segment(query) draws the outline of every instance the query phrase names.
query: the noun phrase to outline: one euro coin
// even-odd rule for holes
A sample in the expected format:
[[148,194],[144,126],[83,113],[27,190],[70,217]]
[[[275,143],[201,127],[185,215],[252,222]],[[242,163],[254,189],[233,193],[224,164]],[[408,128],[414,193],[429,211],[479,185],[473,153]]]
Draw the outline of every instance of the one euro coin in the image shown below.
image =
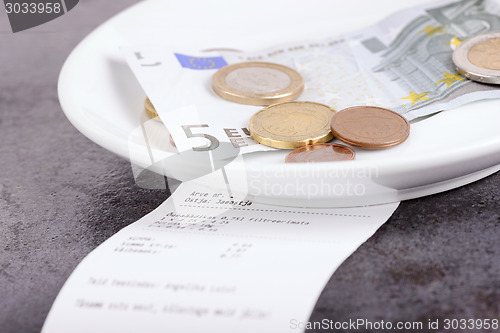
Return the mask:
[[293,100],[301,94],[304,88],[304,81],[301,75],[296,71],[288,67],[278,64],[262,62],[246,62],[229,65],[221,68],[212,76],[212,87],[216,94],[225,99],[235,103],[251,105],[262,105],[264,106]]

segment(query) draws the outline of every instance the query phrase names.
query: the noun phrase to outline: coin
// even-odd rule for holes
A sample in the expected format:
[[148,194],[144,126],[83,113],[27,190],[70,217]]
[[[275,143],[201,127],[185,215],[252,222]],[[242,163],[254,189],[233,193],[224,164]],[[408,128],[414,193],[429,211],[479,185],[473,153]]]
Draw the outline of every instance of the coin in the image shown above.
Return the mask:
[[144,108],[147,115],[151,118],[160,122],[162,122],[155,108],[148,97],[147,96],[144,104]]
[[301,147],[307,145],[326,142],[333,138],[330,128],[330,119],[336,113],[333,109],[325,105],[312,102],[286,102],[269,106],[259,111],[251,117],[249,124],[250,135],[258,142],[265,145],[276,148],[292,149]]
[[332,118],[331,123],[331,130],[334,136],[343,142],[353,146],[368,149],[377,149],[388,148],[399,144],[405,141],[409,135],[410,129],[409,122],[401,115],[388,109],[371,106],[357,106],[348,108],[336,113]]
[[484,83],[500,84],[500,32],[494,32],[479,35],[464,41],[457,47],[453,53],[453,61],[458,72],[469,79]]
[[293,69],[279,64],[260,62],[246,62],[225,66],[218,70],[212,77],[212,86],[214,91],[221,97],[227,100],[241,104],[256,105],[269,105],[284,102],[291,101],[298,97],[302,92],[304,87],[304,81],[301,75]]
[[294,150],[287,155],[285,159],[285,163],[298,163],[323,162],[336,161],[353,160],[355,156],[354,150],[344,145],[337,144],[321,143],[323,144],[308,145]]

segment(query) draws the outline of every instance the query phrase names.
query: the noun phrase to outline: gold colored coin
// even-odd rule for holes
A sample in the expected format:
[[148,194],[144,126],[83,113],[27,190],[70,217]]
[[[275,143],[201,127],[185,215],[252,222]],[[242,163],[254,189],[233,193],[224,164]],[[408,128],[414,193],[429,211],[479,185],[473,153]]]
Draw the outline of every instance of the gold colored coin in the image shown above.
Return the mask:
[[249,124],[249,130],[253,139],[260,143],[274,148],[293,149],[317,143],[323,143],[331,140],[333,136],[330,130],[330,121],[335,112],[332,108],[322,104],[311,102],[286,102],[269,106],[259,111],[251,117]]
[[162,122],[155,108],[151,102],[149,98],[146,98],[144,105],[144,108],[147,115],[151,118],[160,122]]
[[302,92],[304,87],[304,81],[301,75],[293,69],[279,64],[260,62],[245,62],[226,66],[220,69],[213,75],[212,82],[213,90],[221,97],[227,100],[237,103],[251,105],[269,105],[284,102],[291,101],[298,97]]

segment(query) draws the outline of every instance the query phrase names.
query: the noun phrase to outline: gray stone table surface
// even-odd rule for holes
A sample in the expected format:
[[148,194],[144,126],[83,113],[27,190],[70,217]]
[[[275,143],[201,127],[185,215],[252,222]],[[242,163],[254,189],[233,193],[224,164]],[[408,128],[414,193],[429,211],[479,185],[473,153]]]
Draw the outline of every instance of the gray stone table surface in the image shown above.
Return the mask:
[[[77,131],[65,117],[58,102],[57,81],[60,68],[70,52],[85,35],[114,14],[136,2],[135,0],[106,1],[86,0],[60,18],[33,29],[14,34],[10,30],[5,12],[0,13],[0,313],[0,333],[39,332],[56,295],[77,264],[92,250],[119,230],[153,210],[170,195],[169,190],[144,190],[135,184],[130,164],[93,143]],[[500,318],[500,173],[474,183],[440,194],[403,202],[391,218],[337,270],[326,286],[311,316],[310,321],[329,319],[343,322],[362,318],[372,321],[422,321],[450,318]],[[346,328],[345,332],[360,332]]]

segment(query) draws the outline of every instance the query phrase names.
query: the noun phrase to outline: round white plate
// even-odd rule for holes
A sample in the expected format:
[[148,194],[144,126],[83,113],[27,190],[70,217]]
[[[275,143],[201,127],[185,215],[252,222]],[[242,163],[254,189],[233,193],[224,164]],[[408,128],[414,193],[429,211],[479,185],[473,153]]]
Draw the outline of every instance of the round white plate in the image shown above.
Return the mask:
[[[423,3],[419,0],[403,1],[384,0],[378,1],[358,0],[344,1],[314,0],[304,1],[255,0],[246,2],[234,1],[150,1],[141,2],[116,16],[98,28],[80,43],[68,58],[61,72],[59,80],[59,97],[64,112],[75,127],[94,142],[142,167],[147,167],[155,162],[153,156],[172,157],[176,152],[169,142],[168,133],[163,125],[144,116],[143,105],[145,95],[119,51],[119,46],[164,42],[182,49],[228,47],[246,50],[258,50],[278,43],[332,36],[354,31],[375,23],[395,11]],[[411,135],[405,143],[391,149],[376,151],[357,150],[356,160],[348,162],[286,165],[283,161],[287,151],[268,152],[245,155],[243,175],[239,169],[235,180],[227,169],[227,179],[233,194],[244,194],[256,201],[272,204],[319,207],[359,206],[391,202],[413,198],[443,191],[469,183],[500,170],[500,120],[500,101],[491,100],[472,103],[456,109],[443,112],[412,124]],[[166,167],[152,169],[170,176],[185,179],[197,174],[196,165],[181,168],[187,174],[179,175],[179,168],[174,166],[172,171],[167,163]]]

